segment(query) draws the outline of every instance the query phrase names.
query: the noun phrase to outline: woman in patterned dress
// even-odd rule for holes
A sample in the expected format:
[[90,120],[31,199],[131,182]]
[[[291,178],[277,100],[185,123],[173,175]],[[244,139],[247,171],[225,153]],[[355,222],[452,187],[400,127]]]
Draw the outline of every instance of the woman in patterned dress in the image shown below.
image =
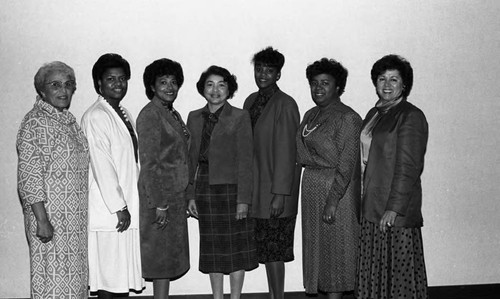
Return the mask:
[[41,299],[54,298],[87,298],[88,273],[87,260],[87,214],[89,153],[87,141],[75,118],[68,110],[76,88],[75,75],[72,68],[61,62],[56,61],[43,65],[35,75],[35,87],[38,94],[34,107],[23,119],[17,136],[18,166],[18,190],[23,206],[26,233],[29,245],[31,272],[31,298]]
[[89,193],[89,283],[91,292],[97,292],[98,298],[113,298],[117,292],[127,296],[130,290],[141,291],[144,287],[141,268],[139,225],[139,198],[137,185],[139,172],[137,136],[134,123],[130,113],[120,104],[127,92],[130,75],[130,64],[118,54],[109,53],[103,55],[97,60],[92,69],[92,75],[95,90],[99,94],[98,98],[87,110],[82,118],[82,128],[88,138],[91,163],[91,169]]
[[422,200],[421,176],[424,165],[424,158],[428,137],[428,126],[424,113],[418,108],[407,101],[413,84],[413,70],[409,62],[397,55],[387,55],[376,62],[371,69],[371,78],[379,99],[375,105],[368,113],[364,121],[360,138],[361,144],[363,179],[362,216],[358,272],[355,292],[358,299],[387,298],[404,298],[423,299],[428,298],[426,272],[424,259],[421,229],[423,222],[421,210]]
[[138,117],[137,124],[141,169],[139,177],[140,221],[141,250],[143,277],[153,281],[154,299],[168,298],[170,279],[178,278],[187,272],[190,266],[189,261],[189,249],[187,219],[186,215],[188,194],[189,176],[190,172],[188,148],[190,139],[190,135],[179,113],[174,109],[173,104],[184,81],[183,71],[180,64],[169,59],[163,58],[155,61],[146,67],[143,77],[146,94],[150,102],[143,108]]
[[192,135],[190,154],[190,162],[196,173],[193,179],[195,187],[195,199],[189,201],[188,207],[191,214],[199,219],[200,241],[200,258],[199,271],[209,274],[214,298],[223,299],[223,274],[230,274],[231,298],[240,298],[245,272],[258,266],[256,255],[253,219],[247,218],[248,207],[251,202],[252,178],[252,130],[249,116],[246,111],[233,107],[226,101],[234,96],[237,89],[236,78],[225,69],[217,66],[211,66],[201,75],[197,85],[198,92],[209,102],[205,107],[191,112],[188,117],[188,128]]
[[344,292],[354,290],[359,230],[359,199],[360,195],[359,136],[362,121],[360,117],[353,109],[341,102],[340,97],[344,92],[348,72],[340,63],[332,59],[323,58],[306,67],[306,75],[310,86],[311,96],[316,106],[307,112],[297,134],[298,162],[304,166],[302,187],[303,270],[305,292],[315,294],[319,291],[328,293],[328,298],[341,298]]

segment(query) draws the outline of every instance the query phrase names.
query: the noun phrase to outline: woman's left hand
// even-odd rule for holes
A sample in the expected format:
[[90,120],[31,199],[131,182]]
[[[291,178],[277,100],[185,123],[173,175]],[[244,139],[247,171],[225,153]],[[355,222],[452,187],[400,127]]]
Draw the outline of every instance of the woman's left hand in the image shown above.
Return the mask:
[[169,209],[168,205],[165,209],[161,208],[162,209],[156,208],[156,218],[155,223],[157,223],[157,229],[161,229],[162,230],[166,228],[168,224],[169,220],[168,219],[168,207]]
[[397,216],[397,213],[393,211],[385,211],[385,212],[380,221],[379,226],[380,231],[385,233],[387,231],[388,227],[393,227]]
[[335,214],[336,210],[336,206],[335,206],[332,204],[327,203],[324,208],[322,218],[323,221],[328,224],[332,224],[334,221]]
[[247,218],[248,210],[248,204],[242,203],[238,203],[236,209],[236,219],[239,220],[246,218]]

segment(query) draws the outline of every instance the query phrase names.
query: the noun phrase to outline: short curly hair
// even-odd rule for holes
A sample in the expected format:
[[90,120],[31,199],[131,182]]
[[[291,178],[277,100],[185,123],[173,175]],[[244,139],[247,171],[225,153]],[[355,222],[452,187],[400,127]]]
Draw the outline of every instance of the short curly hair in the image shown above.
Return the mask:
[[146,67],[143,75],[143,79],[145,90],[147,97],[151,100],[154,96],[155,93],[152,88],[155,84],[156,79],[163,76],[168,75],[174,76],[177,82],[178,87],[180,88],[184,81],[183,71],[182,66],[177,62],[166,58],[162,58],[155,61]]
[[383,57],[375,62],[371,70],[371,79],[374,86],[376,87],[377,81],[378,76],[379,76],[388,70],[398,70],[401,76],[403,83],[403,88],[402,95],[404,98],[408,97],[411,91],[413,84],[413,70],[410,63],[404,58],[398,55],[394,54],[390,54]]
[[[52,73],[57,72],[69,75],[72,80],[76,81],[74,71],[71,67],[64,63],[60,61],[55,61],[46,63],[41,66],[37,72],[34,77],[34,83],[35,89],[38,95],[42,97],[41,93],[44,89],[45,80],[48,75]],[[75,89],[76,91],[76,86]]]
[[92,69],[92,76],[94,84],[94,88],[99,95],[102,95],[100,91],[99,85],[98,81],[102,79],[102,76],[107,69],[114,68],[122,68],[125,73],[127,81],[131,76],[130,66],[127,60],[118,54],[112,53],[108,53],[101,56],[95,63]]
[[252,63],[255,65],[257,64],[261,64],[276,67],[280,72],[285,62],[285,58],[284,55],[277,50],[270,46],[260,51],[254,55],[252,59]]
[[309,65],[306,69],[306,76],[309,82],[309,83],[318,75],[323,74],[327,74],[332,76],[335,80],[336,86],[339,88],[338,93],[339,97],[344,93],[347,79],[348,75],[348,70],[339,62],[333,59],[323,58]]
[[232,74],[226,69],[222,67],[213,65],[201,74],[201,75],[196,85],[198,91],[200,95],[204,96],[205,83],[207,79],[210,75],[217,75],[222,77],[224,81],[228,84],[228,88],[229,94],[228,99],[231,99],[234,95],[238,88],[237,80],[236,76]]

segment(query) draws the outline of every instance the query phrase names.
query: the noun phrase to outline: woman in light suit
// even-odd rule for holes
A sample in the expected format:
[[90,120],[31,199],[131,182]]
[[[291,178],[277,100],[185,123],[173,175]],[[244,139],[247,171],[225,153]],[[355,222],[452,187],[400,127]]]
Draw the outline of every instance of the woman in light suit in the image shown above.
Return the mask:
[[397,55],[387,55],[376,62],[371,69],[371,77],[379,99],[374,107],[368,113],[364,121],[361,134],[361,147],[363,179],[362,212],[362,226],[357,278],[355,291],[357,298],[427,298],[427,283],[421,232],[423,221],[421,210],[422,201],[421,176],[424,165],[424,158],[428,137],[428,124],[422,111],[407,101],[413,84],[413,70],[409,62]]
[[89,199],[89,282],[91,292],[97,292],[99,298],[113,298],[116,293],[128,294],[130,289],[139,291],[145,288],[141,273],[141,265],[139,231],[139,199],[137,185],[139,169],[137,138],[134,122],[130,114],[120,103],[127,92],[130,75],[130,67],[128,62],[118,54],[109,53],[101,56],[93,66],[92,73],[95,90],[100,96],[86,111],[82,119],[82,128],[88,139],[92,172],[90,176]]
[[190,151],[190,161],[197,174],[192,179],[195,186],[195,199],[189,201],[189,212],[199,218],[200,240],[200,258],[199,271],[209,274],[213,293],[215,299],[223,299],[223,274],[230,274],[231,298],[240,298],[245,272],[258,266],[254,241],[254,225],[252,219],[247,218],[252,189],[252,133],[249,115],[246,111],[233,107],[227,102],[234,94],[237,89],[236,78],[225,69],[217,66],[211,66],[201,76],[197,84],[198,91],[209,102],[206,106],[190,113],[188,119],[188,127],[192,135],[192,145]]

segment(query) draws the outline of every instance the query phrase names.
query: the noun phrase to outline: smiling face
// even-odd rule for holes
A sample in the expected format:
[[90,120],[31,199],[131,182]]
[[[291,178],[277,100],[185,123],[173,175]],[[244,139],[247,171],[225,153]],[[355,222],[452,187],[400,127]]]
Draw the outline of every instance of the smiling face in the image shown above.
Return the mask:
[[376,82],[376,90],[377,94],[381,100],[386,101],[392,101],[398,99],[402,94],[404,87],[403,81],[399,71],[397,70],[388,70],[378,76]]
[[176,78],[172,75],[163,75],[155,79],[155,85],[150,87],[154,93],[154,97],[164,102],[168,102],[173,103],[177,97],[179,88]]
[[265,65],[260,63],[256,63],[254,67],[254,76],[256,84],[260,90],[265,90],[275,85],[280,78],[281,74],[276,67]]
[[339,99],[338,93],[339,89],[336,84],[334,77],[328,74],[320,74],[316,76],[309,82],[310,86],[311,96],[316,105],[320,107],[325,107],[334,101]]
[[43,100],[53,106],[60,111],[69,108],[73,94],[76,89],[76,84],[74,78],[68,74],[59,72],[52,72],[45,78],[43,90],[40,92]]
[[204,96],[208,103],[209,108],[211,112],[215,112],[219,108],[224,105],[227,100],[229,96],[229,91],[228,84],[223,77],[218,75],[213,74],[208,76],[205,82],[204,87]]
[[100,88],[101,94],[107,100],[120,102],[127,93],[128,85],[128,80],[124,70],[121,68],[109,68],[103,73],[102,78],[98,82]]

